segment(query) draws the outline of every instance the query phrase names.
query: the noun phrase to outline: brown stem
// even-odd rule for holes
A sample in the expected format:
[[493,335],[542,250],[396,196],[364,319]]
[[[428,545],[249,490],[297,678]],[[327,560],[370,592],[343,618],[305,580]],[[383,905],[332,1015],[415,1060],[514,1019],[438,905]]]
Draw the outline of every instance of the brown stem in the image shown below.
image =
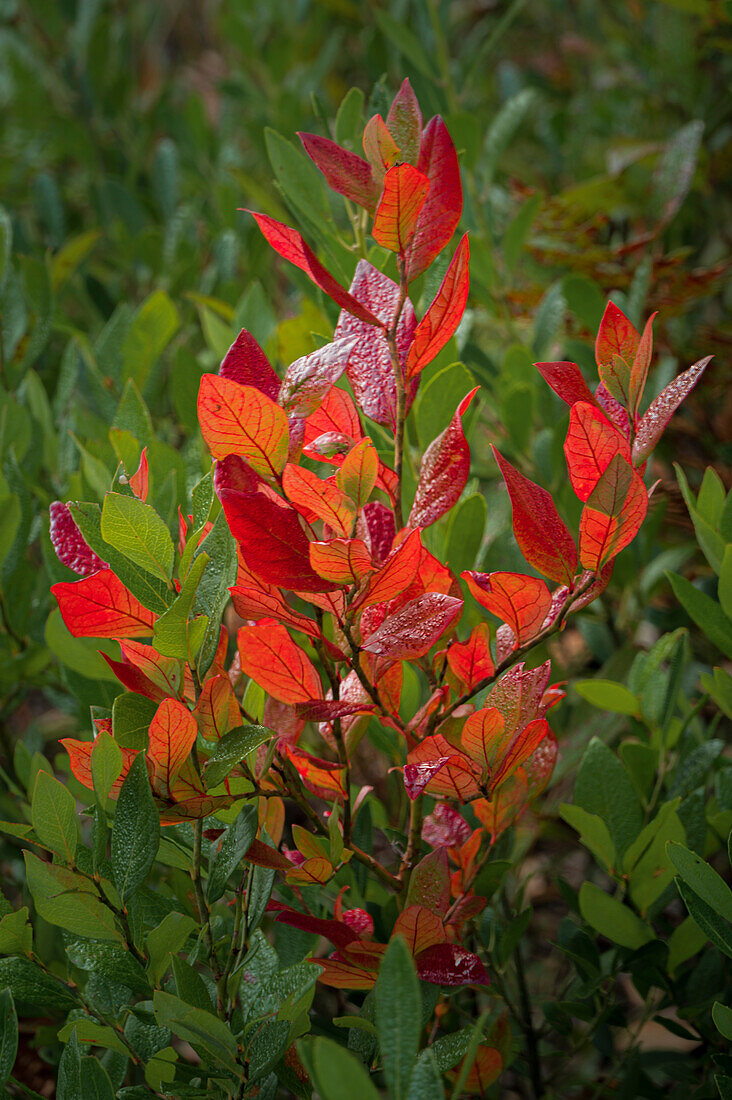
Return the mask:
[[424,795],[418,795],[411,803],[410,808],[408,842],[399,870],[398,877],[401,884],[401,892],[404,900],[406,898],[412,871],[420,852],[421,844],[421,832],[423,816],[423,807]]
[[[344,740],[340,718],[336,717],[332,723],[333,735],[336,745],[339,762],[344,772],[343,836],[345,847],[350,847],[351,827],[350,763]],[[329,659],[321,639],[313,642],[329,681],[333,700],[339,700],[340,682],[333,664]],[[322,637],[323,613],[319,608],[316,613],[319,630]]]

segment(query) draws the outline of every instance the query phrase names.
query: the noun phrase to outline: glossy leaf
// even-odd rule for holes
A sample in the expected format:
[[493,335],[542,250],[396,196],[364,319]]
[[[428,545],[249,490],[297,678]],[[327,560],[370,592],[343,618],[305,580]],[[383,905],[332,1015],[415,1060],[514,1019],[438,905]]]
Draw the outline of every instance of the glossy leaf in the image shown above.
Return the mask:
[[526,561],[544,575],[561,583],[572,584],[577,567],[577,551],[573,537],[560,517],[549,493],[516,470],[493,446],[493,451],[506,483],[512,505],[514,536]]
[[686,371],[676,377],[651,404],[640,421],[633,445],[633,462],[638,466],[649,456],[659,441],[673,414],[696,384],[713,357],[707,356],[696,363]]
[[537,578],[515,573],[496,573],[486,574],[469,571],[462,574],[471,593],[478,602],[510,627],[516,639],[516,644],[521,646],[539,632],[551,605],[552,598],[545,582]]
[[264,477],[275,478],[282,470],[286,461],[289,436],[286,414],[272,399],[255,387],[242,385],[227,378],[206,373],[201,380],[198,399],[198,417],[204,439],[214,458],[222,458],[232,454],[242,456],[257,473]]
[[377,243],[388,250],[404,254],[414,235],[418,220],[430,188],[430,181],[424,174],[407,162],[402,162],[388,169],[385,174],[382,193],[375,214],[372,230],[372,234]]
[[479,682],[493,674],[494,666],[490,648],[490,629],[487,623],[480,623],[474,628],[467,642],[454,642],[447,651],[447,661],[450,669],[467,691],[472,691]]
[[368,120],[363,133],[363,147],[374,177],[380,191],[386,171],[399,159],[400,150],[380,115],[376,115]]
[[77,582],[60,582],[52,586],[51,591],[56,598],[66,627],[74,637],[119,638],[130,638],[152,635],[156,616],[139,602],[120,581],[111,570],[105,569]]
[[579,367],[573,362],[562,361],[558,362],[540,362],[533,364],[553,391],[570,407],[579,402],[594,404],[595,400],[585,380]]
[[390,1096],[395,1100],[406,1100],[413,1063],[418,1052],[421,1027],[421,1000],[418,981],[413,961],[405,941],[397,934],[391,941],[381,962],[374,996],[376,1012],[375,1016],[385,1077]]
[[595,347],[595,356],[600,377],[610,394],[626,408],[629,403],[631,370],[640,339],[638,332],[626,316],[613,302],[609,300],[599,327]]
[[426,313],[417,326],[407,360],[407,378],[411,379],[432,362],[454,334],[461,320],[467,303],[469,290],[469,245],[467,234],[461,240],[437,292]]
[[310,563],[314,570],[325,579],[342,586],[356,584],[373,571],[372,559],[364,542],[358,539],[341,539],[337,538],[326,542],[310,542]]
[[337,483],[342,492],[353,502],[359,511],[367,501],[376,483],[379,470],[379,459],[375,448],[370,438],[364,438],[357,443],[344,458],[336,476]]
[[412,659],[424,656],[445,632],[455,625],[462,613],[463,601],[452,596],[431,592],[412,600],[393,614],[387,617],[377,631],[371,634],[362,648],[388,661]]
[[429,446],[423,455],[416,493],[409,519],[410,526],[426,527],[437,521],[457,502],[467,483],[470,470],[470,451],[462,425],[462,418],[477,391],[477,387],[460,402],[449,425]]
[[434,847],[458,848],[468,840],[471,835],[471,828],[461,815],[445,802],[437,802],[431,814],[424,819],[422,830],[422,839]]
[[623,457],[618,454],[612,460],[599,479],[584,508],[580,523],[580,559],[584,568],[598,571],[610,558],[615,556],[631,542],[637,533],[646,515],[648,503],[648,497],[643,481]]
[[99,556],[93,552],[84,539],[66,504],[55,500],[50,506],[50,526],[49,533],[52,544],[61,563],[81,576],[88,576],[108,566]]
[[321,698],[323,693],[320,678],[313,664],[300,647],[295,644],[285,627],[270,620],[263,620],[254,626],[246,625],[240,628],[238,635],[238,649],[242,670],[264,689],[282,702],[292,704]]
[[422,117],[418,102],[409,80],[405,78],[389,110],[386,120],[386,126],[399,148],[401,159],[416,165],[419,157],[422,131]]
[[404,592],[416,576],[420,564],[422,549],[420,531],[415,530],[391,553],[380,570],[370,577],[365,587],[352,603],[352,610],[363,610],[374,605],[387,601]]
[[175,781],[183,766],[189,757],[198,732],[197,724],[194,716],[185,704],[175,699],[165,699],[158,707],[149,728],[149,738],[148,763],[152,765],[153,785],[156,791],[170,797]]
[[490,984],[490,980],[479,957],[456,944],[442,943],[428,948],[417,956],[416,961],[418,974],[421,980],[444,986],[477,985],[486,986]]
[[350,353],[357,342],[355,336],[336,340],[296,360],[287,368],[279,394],[279,403],[288,414],[303,418],[307,417],[319,408],[324,398],[345,371]]
[[245,856],[256,834],[258,825],[256,805],[245,805],[233,823],[225,832],[218,845],[211,853],[209,875],[206,890],[207,900],[211,903],[218,901],[223,895],[229,878]]
[[647,321],[636,350],[631,369],[629,392],[629,404],[628,408],[631,416],[635,417],[645,388],[653,350],[653,337],[652,326],[657,313],[653,313]]
[[407,274],[410,282],[427,269],[435,258],[449,242],[460,220],[462,212],[462,190],[458,160],[452,140],[443,121],[439,116],[434,116],[423,131],[417,168],[430,180],[430,190],[421,212],[414,237],[407,256]]
[[431,909],[418,905],[412,905],[405,908],[399,915],[393,929],[392,936],[401,935],[413,956],[435,944],[445,942],[447,938],[442,920]]
[[569,427],[564,448],[570,479],[575,492],[581,501],[587,501],[602,475],[617,454],[630,462],[630,444],[599,409],[584,403],[578,403],[571,408]]
[[379,196],[379,188],[373,177],[370,164],[362,158],[330,140],[314,134],[299,132],[298,135],[307,153],[323,174],[329,187],[346,198],[373,213]]
[[428,793],[467,802],[478,796],[480,792],[477,780],[480,776],[480,771],[469,758],[456,750],[440,733],[424,738],[408,755],[405,771],[405,785],[411,799],[426,789]]
[[260,391],[273,401],[277,401],[280,387],[280,380],[263,351],[253,336],[247,329],[243,328],[228,350],[220,366],[219,375],[223,378],[231,380],[243,386],[252,387]]
[[318,475],[303,467],[288,462],[283,472],[282,483],[283,491],[288,500],[309,520],[320,519],[337,534],[346,538],[351,534],[356,515],[353,503],[343,492],[334,480],[323,480]]
[[36,777],[31,803],[31,819],[34,831],[41,843],[49,848],[68,864],[73,862],[78,840],[78,830],[76,818],[76,805],[74,797],[60,782],[43,769],[40,769]]

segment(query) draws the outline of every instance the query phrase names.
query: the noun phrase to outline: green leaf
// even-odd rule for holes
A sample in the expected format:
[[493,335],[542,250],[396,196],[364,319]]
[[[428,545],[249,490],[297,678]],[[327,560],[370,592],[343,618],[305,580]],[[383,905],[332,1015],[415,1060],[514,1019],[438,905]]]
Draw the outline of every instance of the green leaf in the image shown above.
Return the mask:
[[340,104],[335,119],[335,139],[338,144],[357,150],[363,128],[364,94],[360,88],[352,87],[346,94]]
[[718,589],[718,596],[720,604],[725,615],[732,621],[732,544],[726,544],[719,574]]
[[708,939],[726,955],[732,959],[732,932],[728,922],[723,918],[681,878],[676,878],[676,884],[680,895],[690,915]]
[[503,255],[506,267],[511,274],[517,263],[535,219],[541,206],[542,198],[541,194],[535,194],[526,200],[508,226],[502,240]]
[[141,752],[134,760],[120,790],[111,834],[111,859],[115,883],[123,902],[133,894],[144,881],[152,866],[158,849],[160,830],[158,814],[154,804],[144,756]]
[[732,620],[725,613],[719,603],[698,589],[685,578],[679,575],[667,572],[667,576],[675,595],[690,617],[706,635],[728,658],[732,658]]
[[101,520],[101,532],[104,540],[151,574],[167,581],[171,579],[174,557],[174,549],[171,535],[165,524],[152,507],[136,497],[109,492],[105,495]]
[[456,1066],[462,1059],[468,1051],[473,1033],[473,1028],[466,1027],[450,1035],[444,1036],[438,1039],[431,1045],[430,1049],[440,1072],[445,1073]]
[[648,909],[661,895],[673,880],[674,874],[666,848],[668,841],[682,842],[686,840],[685,830],[676,812],[679,799],[675,799],[663,806],[655,818],[642,832],[626,853],[625,862],[626,868],[631,872],[629,888],[631,898],[641,914],[645,916]]
[[148,972],[153,985],[159,984],[170,962],[171,956],[175,956],[184,946],[188,939],[198,927],[195,921],[187,915],[176,912],[171,912],[165,916],[160,924],[149,932],[147,936],[148,958]]
[[649,209],[651,216],[664,225],[669,223],[678,211],[692,184],[697,164],[704,127],[703,120],[692,120],[678,130],[668,144],[655,171],[649,198]]
[[667,965],[669,973],[673,975],[679,966],[699,951],[707,943],[707,936],[690,915],[684,919],[680,925],[675,928],[670,937],[668,943],[669,951]]
[[342,1100],[347,1097],[351,1100],[379,1100],[379,1094],[362,1063],[353,1055],[332,1040],[322,1037],[308,1038],[298,1040],[297,1049],[322,1100]]
[[73,863],[77,845],[78,835],[75,799],[65,786],[43,769],[37,773],[32,799],[31,814],[33,827],[40,841],[58,855],[67,863]]
[[614,843],[617,855],[622,856],[629,845],[639,833],[643,823],[643,813],[639,798],[627,771],[607,746],[597,738],[592,738],[582,758],[575,783],[574,802],[590,813],[595,814],[605,821]]
[[221,1065],[237,1077],[241,1077],[241,1069],[237,1064],[237,1043],[230,1028],[211,1012],[205,1011],[188,1005],[177,997],[161,991],[156,991],[153,1000],[155,1016],[159,1026],[167,1027],[180,1038],[188,1042],[207,1062]]
[[518,130],[536,103],[537,94],[532,88],[519,91],[503,104],[493,118],[486,133],[483,157],[484,185],[490,182],[503,155],[508,148]]
[[[110,656],[115,655],[111,645],[98,639],[74,638],[63,621],[60,611],[56,608],[49,615],[45,625],[44,639],[51,652],[67,667],[88,679],[108,681],[117,684],[117,680],[109,666],[100,655],[100,651],[107,651]],[[5,501],[1,506],[5,509]]]
[[534,326],[533,351],[538,358],[548,354],[551,345],[558,336],[566,308],[566,302],[563,295],[561,282],[557,282],[547,290],[540,302],[535,315]]
[[598,329],[605,308],[606,298],[601,288],[595,280],[580,274],[572,273],[562,278],[562,290],[567,303],[568,309],[578,317],[585,327],[594,332]]
[[638,698],[623,685],[610,680],[598,679],[576,680],[573,685],[578,695],[599,709],[637,717],[640,712],[640,706]]
[[76,934],[100,940],[123,942],[123,938],[116,926],[112,912],[101,901],[93,885],[86,879],[65,868],[45,862],[26,850],[23,854],[25,859],[28,887],[33,897],[37,913],[50,923]]
[[589,813],[581,807],[564,803],[559,808],[560,816],[573,828],[580,834],[580,840],[592,853],[605,870],[612,871],[615,864],[615,847],[604,820],[595,814]]
[[679,843],[669,842],[668,847],[668,854],[681,877],[694,891],[703,900],[721,917],[727,921],[732,923],[732,892],[718,873],[702,858]]
[[200,974],[188,963],[174,955],[171,960],[173,974],[178,997],[187,1004],[208,1011],[212,1011],[212,1001],[206,986]]
[[619,752],[623,762],[640,796],[645,800],[651,792],[657,772],[658,760],[658,753],[652,746],[636,741],[624,741],[620,746]]
[[455,575],[459,576],[462,571],[472,568],[477,558],[482,545],[487,515],[487,505],[483,495],[475,493],[460,501],[450,514],[449,524],[447,534],[445,560]]
[[624,947],[636,950],[654,937],[651,929],[634,913],[617,899],[612,897],[590,882],[584,882],[580,888],[579,897],[580,911],[583,917],[595,930],[608,939]]
[[235,765],[275,735],[273,730],[257,725],[247,724],[233,729],[217,742],[214,750],[203,771],[203,781],[207,790],[217,787],[226,777]]
[[194,559],[180,592],[172,605],[156,622],[154,628],[154,647],[161,655],[189,660],[189,619],[198,586],[209,559],[207,555],[202,553]]
[[198,660],[198,672],[201,679],[205,677],[214,658],[220,639],[221,624],[225,607],[229,601],[229,590],[236,582],[238,565],[236,543],[229,529],[223,509],[217,517],[211,530],[196,551],[194,557],[194,565],[199,556],[208,556],[208,561],[195,595],[194,612],[205,615],[208,621]]
[[127,692],[116,697],[112,707],[112,722],[114,738],[121,747],[146,751],[149,743],[149,727],[158,705],[147,697],[136,693]]
[[270,1020],[264,1022],[257,1030],[246,1052],[246,1056],[249,1063],[249,1081],[253,1083],[262,1079],[285,1054],[290,1043],[290,1023],[285,1020]]
[[42,1015],[52,1011],[67,1012],[71,1009],[78,1007],[79,1002],[75,992],[58,979],[46,973],[28,959],[20,957],[0,959],[0,987],[7,987],[11,990],[18,1013],[22,1015]]
[[0,992],[0,1087],[4,1086],[8,1080],[16,1060],[18,1045],[18,1021],[11,990],[6,988]]
[[715,1024],[718,1029],[725,1038],[732,1041],[732,1009],[724,1005],[717,1001],[713,1004],[712,1015]]
[[122,771],[123,763],[123,755],[119,745],[110,734],[103,730],[96,735],[90,758],[92,777],[94,789],[101,807],[105,807],[112,787]]
[[[110,1077],[102,1063],[92,1056],[84,1056],[81,1061],[81,1084],[84,1100],[115,1100],[115,1092]],[[129,1051],[124,1047],[125,1060],[129,1057]]]
[[220,846],[214,857],[209,869],[209,877],[207,885],[207,900],[212,904],[220,899],[224,893],[229,878],[246,853],[255,838],[258,824],[257,807],[253,804],[244,806],[236,819],[225,831],[220,841]]
[[720,482],[721,494],[721,502],[718,497],[717,483],[708,477],[710,470],[706,471],[699,497],[695,499],[683,470],[678,464],[674,464],[677,480],[693,523],[698,542],[709,563],[715,572],[719,574],[725,549],[725,541],[716,528],[721,517],[721,509],[724,502],[724,490]]
[[128,1057],[129,1051],[111,1026],[102,1025],[91,1019],[76,1018],[67,1022],[58,1032],[58,1037],[62,1042],[67,1043],[74,1031],[78,1040],[83,1043],[88,1043],[116,1051]]
[[431,80],[434,80],[434,69],[419,39],[404,22],[394,18],[381,9],[375,9],[374,14],[379,27],[382,32],[398,49],[415,69]]
[[0,919],[0,955],[30,955],[32,949],[33,935],[31,926],[28,922],[29,910],[25,906],[18,910],[7,914]]
[[92,229],[76,236],[67,241],[52,258],[50,267],[52,288],[55,294],[64,285],[92,251],[101,235],[101,229]]
[[78,1040],[75,1027],[72,1028],[60,1058],[58,1072],[56,1096],[58,1100],[84,1100],[81,1088],[81,1060]]
[[84,938],[74,939],[67,937],[65,941],[66,956],[75,967],[87,972],[92,972],[100,976],[128,987],[135,993],[144,996],[149,995],[150,988],[145,971],[129,950],[112,943],[95,942]]
[[138,309],[127,332],[122,347],[122,375],[133,379],[139,388],[143,388],[151,369],[171,340],[180,326],[180,319],[176,306],[164,291],[159,290],[152,293]]
[[429,445],[448,425],[458,404],[475,385],[474,377],[462,363],[452,363],[440,369],[425,385],[420,391],[415,407],[414,419],[420,447],[424,451]]
[[14,543],[21,521],[21,504],[16,494],[2,498],[3,523],[0,529],[0,565],[4,562]]
[[408,1100],[444,1100],[444,1092],[440,1075],[436,1062],[431,1050],[425,1049],[420,1054],[414,1066],[409,1087]]
[[407,1100],[411,1073],[418,1050],[421,1027],[421,996],[414,962],[402,937],[398,935],[392,939],[382,960],[375,988],[376,1023],[384,1069],[384,1075],[392,1100]]

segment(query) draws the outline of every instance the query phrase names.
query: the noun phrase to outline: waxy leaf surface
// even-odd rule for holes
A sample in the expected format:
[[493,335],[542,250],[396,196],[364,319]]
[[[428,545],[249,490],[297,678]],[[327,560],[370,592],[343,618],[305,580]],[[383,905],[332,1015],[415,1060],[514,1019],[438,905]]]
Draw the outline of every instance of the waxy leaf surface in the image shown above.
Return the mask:
[[462,418],[477,391],[477,386],[460,403],[449,425],[428,447],[423,456],[415,498],[408,522],[410,526],[423,527],[431,525],[452,508],[459,498],[467,482],[470,469],[470,451],[462,425]]
[[417,326],[407,360],[407,378],[411,379],[433,360],[453,336],[463,315],[468,298],[469,288],[469,245],[467,234],[461,240],[434,299],[423,317]]
[[570,479],[575,492],[581,501],[587,501],[603,473],[615,456],[620,455],[630,462],[630,445],[617,428],[613,426],[601,410],[586,403],[578,403],[571,408],[569,426],[564,448]]
[[713,357],[709,356],[700,360],[686,371],[676,377],[651,404],[640,420],[632,450],[633,460],[636,465],[641,464],[655,448],[673,414],[696,384]]
[[471,593],[478,602],[509,626],[515,636],[518,645],[522,645],[536,635],[540,630],[551,605],[551,595],[545,582],[540,579],[520,574],[499,572],[486,574],[469,571],[462,574],[467,583]]
[[388,169],[383,180],[383,189],[375,215],[372,230],[372,234],[377,243],[389,250],[403,254],[413,238],[419,216],[430,188],[430,181],[424,174],[407,162],[402,162]]
[[456,944],[442,943],[426,949],[415,960],[420,980],[444,986],[455,986],[471,984],[486,986],[490,984],[490,980],[479,957]]
[[156,793],[161,793],[170,797],[175,781],[183,766],[189,757],[199,729],[194,716],[182,702],[166,698],[159,706],[149,727],[149,748],[147,756],[148,766],[152,765],[153,786]]
[[453,596],[431,592],[411,601],[386,618],[380,628],[369,637],[363,647],[367,651],[389,660],[413,659],[424,655],[446,631],[456,623],[462,613],[463,601]]
[[373,213],[379,196],[379,187],[373,177],[371,165],[361,157],[347,150],[329,139],[314,134],[299,132],[298,135],[307,153],[323,174],[330,188],[346,198]]
[[310,563],[314,570],[323,578],[339,585],[351,585],[359,582],[373,570],[372,559],[364,542],[358,539],[334,539],[327,542],[310,542]]
[[320,407],[324,397],[345,371],[349,356],[357,341],[355,337],[338,339],[295,361],[287,368],[279,394],[279,403],[289,415],[306,418]]
[[596,340],[595,353],[600,378],[612,396],[627,408],[629,400],[631,368],[640,339],[638,332],[629,320],[619,308],[609,301],[600,324]]
[[370,577],[362,593],[353,601],[352,608],[363,610],[374,605],[388,601],[404,592],[416,576],[420,563],[422,552],[420,530],[415,530],[393,551],[381,569]]
[[477,684],[494,673],[494,665],[490,648],[490,629],[487,623],[480,623],[474,628],[466,643],[454,642],[447,651],[447,662],[450,669],[467,691],[472,691]]
[[579,367],[576,363],[565,361],[556,362],[539,362],[534,364],[551,389],[570,407],[578,402],[594,404],[595,400],[585,380]]
[[409,80],[405,78],[391,106],[386,119],[386,126],[400,150],[401,159],[414,165],[418,163],[422,132],[422,117],[418,102]]
[[87,545],[66,504],[60,501],[53,501],[50,506],[50,538],[55,551],[61,563],[81,576],[87,576],[107,567],[106,563]]
[[256,388],[276,403],[280,387],[280,380],[256,340],[248,330],[242,329],[224,357],[219,370],[220,376],[246,386]]
[[425,271],[450,240],[460,220],[463,205],[459,166],[454,145],[443,120],[438,116],[434,116],[423,131],[417,168],[430,180],[430,190],[421,212],[414,237],[407,256],[407,274],[410,281]]
[[206,374],[201,380],[198,401],[198,414],[202,434],[214,458],[223,458],[231,454],[243,457],[254,470],[263,477],[273,478],[281,472],[286,462],[289,437],[287,415],[271,398],[254,387],[242,385],[216,375]]

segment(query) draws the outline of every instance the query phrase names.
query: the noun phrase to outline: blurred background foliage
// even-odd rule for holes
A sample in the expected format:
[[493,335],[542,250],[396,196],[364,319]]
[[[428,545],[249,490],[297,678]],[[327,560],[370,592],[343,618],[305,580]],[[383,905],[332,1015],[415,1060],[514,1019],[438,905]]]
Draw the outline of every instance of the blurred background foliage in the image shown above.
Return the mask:
[[[56,738],[78,727],[89,704],[109,704],[115,693],[112,675],[91,646],[69,637],[48,594],[51,582],[72,577],[55,559],[48,538],[48,505],[54,499],[101,499],[119,462],[134,470],[142,447],[149,446],[153,500],[172,525],[206,462],[196,427],[195,402],[200,374],[215,368],[239,327],[249,328],[281,368],[332,333],[334,309],[305,278],[273,257],[243,206],[298,224],[332,271],[347,284],[356,263],[344,204],[333,202],[294,134],[297,129],[327,134],[355,148],[362,118],[385,109],[407,74],[426,115],[443,114],[461,155],[472,257],[470,310],[455,339],[423,376],[411,440],[416,456],[445,425],[457,402],[476,381],[483,400],[472,415],[473,479],[449,526],[429,535],[455,568],[526,568],[510,533],[508,503],[488,454],[491,440],[553,493],[570,520],[576,520],[561,458],[567,413],[531,366],[535,359],[571,359],[591,368],[593,334],[609,294],[637,325],[657,309],[654,393],[703,354],[717,359],[673,423],[651,471],[661,484],[643,534],[619,559],[608,595],[552,646],[556,677],[596,674],[614,682],[626,680],[636,651],[681,626],[694,632],[682,683],[691,698],[702,674],[707,698],[730,708],[729,676],[714,679],[720,651],[675,600],[665,571],[684,574],[697,592],[716,596],[716,575],[701,555],[670,461],[679,461],[694,493],[710,463],[728,488],[732,469],[732,411],[729,259],[732,233],[732,5],[726,0],[442,0],[398,0],[367,4],[346,0],[160,0],[155,4],[94,0],[0,0],[0,731],[5,787],[0,816],[13,817],[12,803],[56,753]],[[566,773],[595,731],[607,739],[629,722],[622,710],[611,720],[574,692],[556,715]],[[17,868],[12,847],[3,865],[11,878]],[[724,492],[710,481],[705,504]],[[433,281],[415,294],[429,300]]]

